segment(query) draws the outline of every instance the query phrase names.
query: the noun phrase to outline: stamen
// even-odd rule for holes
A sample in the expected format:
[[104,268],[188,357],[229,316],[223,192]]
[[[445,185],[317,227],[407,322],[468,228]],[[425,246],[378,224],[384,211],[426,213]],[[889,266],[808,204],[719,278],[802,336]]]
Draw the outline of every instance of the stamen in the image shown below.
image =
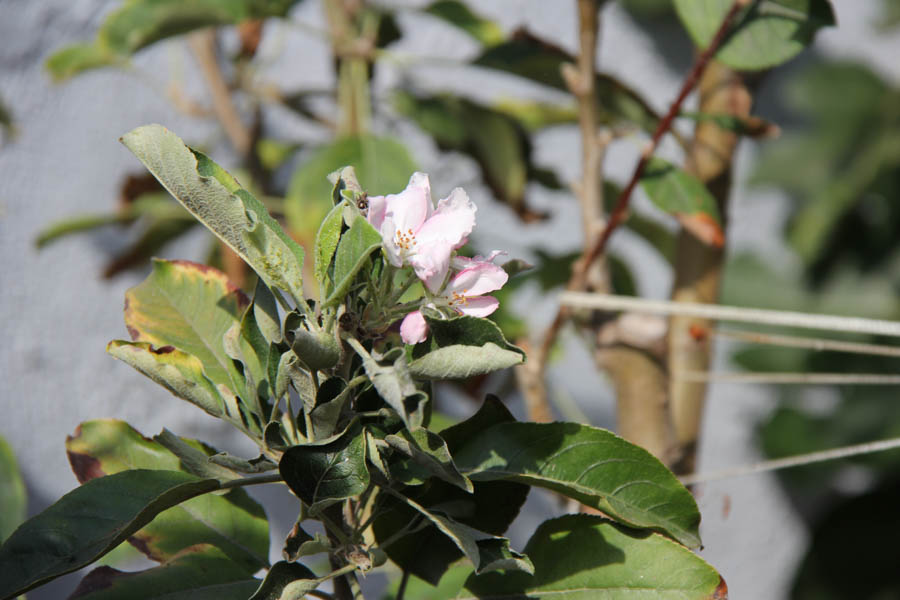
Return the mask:
[[416,245],[415,235],[411,229],[408,229],[408,233],[404,233],[402,230],[398,229],[395,234],[395,242],[397,246],[404,250],[411,250],[412,246]]

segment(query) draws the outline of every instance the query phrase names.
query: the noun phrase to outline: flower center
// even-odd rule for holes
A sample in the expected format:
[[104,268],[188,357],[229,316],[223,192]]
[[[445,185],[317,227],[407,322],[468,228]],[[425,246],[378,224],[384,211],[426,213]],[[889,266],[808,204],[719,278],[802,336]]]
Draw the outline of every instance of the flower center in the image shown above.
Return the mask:
[[407,251],[411,251],[417,243],[413,230],[409,228],[406,233],[399,229],[396,231],[395,238],[395,244],[400,248]]
[[457,306],[464,306],[468,304],[468,299],[466,295],[467,290],[463,289],[462,293],[452,292],[452,296],[448,298],[448,306],[454,309],[456,312],[461,313],[461,311]]

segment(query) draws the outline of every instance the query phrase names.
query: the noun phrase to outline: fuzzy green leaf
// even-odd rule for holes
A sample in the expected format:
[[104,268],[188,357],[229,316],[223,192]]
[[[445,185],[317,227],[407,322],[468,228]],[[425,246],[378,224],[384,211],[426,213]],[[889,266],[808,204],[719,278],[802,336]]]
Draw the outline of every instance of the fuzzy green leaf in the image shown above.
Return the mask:
[[474,492],[471,481],[461,474],[454,464],[446,443],[439,434],[423,429],[411,431],[404,429],[398,433],[386,436],[385,441],[393,447],[412,459],[413,463],[425,470],[430,475],[435,476],[470,493]]
[[431,332],[434,348],[410,363],[409,370],[414,377],[421,379],[453,379],[488,373],[497,370],[510,367],[523,362],[525,355],[521,349],[507,342],[497,325],[486,319],[464,315],[448,319],[440,319],[425,315]]
[[169,192],[201,222],[237,253],[270,287],[284,289],[300,304],[305,305],[302,284],[303,249],[285,233],[260,202],[242,188],[234,178],[203,154],[193,152],[176,136],[160,125],[146,125],[133,130],[121,138],[122,143],[132,151]]
[[[381,399],[389,406],[398,413],[409,431],[417,429],[422,425],[424,416],[422,408],[424,394],[418,390],[411,376],[406,354],[399,349],[390,352],[385,356],[371,355],[355,340],[348,338],[348,342],[362,359],[364,369]],[[391,364],[380,364],[381,361]]]
[[370,255],[381,247],[382,241],[380,233],[361,215],[356,215],[349,229],[341,235],[334,259],[334,289],[323,303],[324,307],[334,306],[341,302],[348,292],[357,274],[367,262]]
[[7,600],[50,580],[89,564],[104,555],[152,520],[159,513],[186,500],[219,489],[217,480],[200,479],[182,472],[159,470],[131,470],[92,480],[70,492],[41,513],[22,524],[0,548],[0,598]]
[[628,525],[663,532],[690,547],[698,547],[700,515],[693,497],[666,467],[648,452],[603,429],[572,423],[500,423],[469,439],[453,457],[460,470],[474,481],[511,480],[553,490],[600,510],[614,519]]
[[315,275],[322,291],[322,296],[326,296],[326,291],[330,291],[329,286],[325,285],[329,267],[339,242],[343,219],[342,215],[344,207],[344,203],[338,203],[331,210],[321,224],[317,233],[315,245]]

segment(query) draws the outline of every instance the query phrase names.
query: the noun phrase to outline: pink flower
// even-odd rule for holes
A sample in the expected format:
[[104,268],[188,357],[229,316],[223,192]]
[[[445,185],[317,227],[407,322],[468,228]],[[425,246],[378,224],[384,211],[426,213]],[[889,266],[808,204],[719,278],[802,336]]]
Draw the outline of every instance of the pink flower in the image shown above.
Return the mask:
[[[478,317],[486,317],[498,308],[499,302],[495,297],[483,295],[499,289],[507,282],[508,275],[501,267],[494,265],[491,261],[496,254],[488,260],[467,259],[463,261],[468,265],[451,278],[443,290],[427,304],[435,308],[446,306],[458,313]],[[416,344],[425,340],[428,332],[427,322],[419,310],[408,313],[400,325],[401,337],[406,344]]]
[[432,202],[428,176],[418,172],[413,174],[406,189],[400,193],[369,198],[368,221],[381,232],[384,248],[389,262],[397,268],[409,263],[431,293],[436,293],[443,284],[449,269],[451,255],[454,250],[464,245],[474,226],[476,208],[462,188],[455,188],[447,198],[440,200],[435,208]]

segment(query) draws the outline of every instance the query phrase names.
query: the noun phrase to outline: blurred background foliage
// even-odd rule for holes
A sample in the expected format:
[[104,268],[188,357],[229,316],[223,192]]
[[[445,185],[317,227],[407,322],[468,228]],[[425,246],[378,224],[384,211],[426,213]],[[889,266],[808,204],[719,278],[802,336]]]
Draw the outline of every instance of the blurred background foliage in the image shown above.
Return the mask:
[[[199,118],[218,118],[228,143],[207,153],[232,152],[235,172],[305,246],[313,241],[316,228],[331,204],[326,174],[338,166],[352,163],[369,194],[399,192],[418,165],[401,139],[412,125],[450,157],[472,160],[492,194],[527,226],[550,216],[529,199],[536,186],[563,192],[568,187],[558,174],[535,161],[535,134],[552,126],[575,127],[579,115],[560,66],[576,60],[567,50],[526,30],[508,31],[478,13],[478,3],[440,0],[414,8],[360,1],[328,3],[326,32],[296,26],[290,35],[320,35],[331,43],[335,85],[329,89],[281,89],[261,78],[256,52],[268,29],[264,18],[287,18],[297,0],[125,0],[103,23],[94,39],[61,49],[47,60],[48,74],[59,83],[95,68],[130,69],[130,57],[147,46],[172,38],[186,39],[203,73],[212,104],[200,105],[172,87],[173,104]],[[776,262],[756,254],[728,255],[720,299],[724,304],[899,319],[900,251],[900,91],[865,66],[807,56],[790,67],[780,104],[754,122],[723,119],[721,115],[683,114],[687,122],[713,119],[720,127],[750,137],[769,138],[779,126],[781,137],[764,143],[750,185],[775,187],[789,194],[784,240],[794,260]],[[900,596],[900,573],[888,545],[900,522],[895,516],[900,468],[888,453],[782,471],[779,478],[813,533],[813,542],[796,575],[795,598],[884,598]],[[781,457],[900,435],[900,411],[893,388],[779,386],[778,406],[758,428],[760,447],[768,457]],[[427,86],[407,74],[387,97],[372,97],[371,80],[382,62],[406,60],[391,48],[404,36],[402,12],[442,21],[481,47],[466,67],[519,78],[558,92],[556,102],[516,99],[493,102]],[[117,202],[108,214],[78,216],[49,226],[38,239],[39,246],[102,227],[124,227],[131,244],[108,260],[105,277],[140,266],[196,224],[151,178],[136,172],[123,180]],[[672,32],[684,49],[708,40],[721,15],[704,13],[693,0],[620,0],[629,13],[660,47],[662,59],[675,68],[679,53],[668,51]],[[736,365],[753,372],[895,373],[899,359],[750,345],[732,355]],[[743,35],[735,35],[718,58],[755,71],[753,85],[764,85],[769,67],[798,53],[833,16],[826,1],[784,0],[764,4],[805,16],[783,43],[766,43],[769,53],[747,63]],[[646,99],[627,82],[597,72],[600,121],[619,135],[645,136],[661,119]],[[676,250],[675,220],[666,215],[684,211],[662,200],[657,211],[633,210],[624,226],[648,242],[666,263],[673,263]],[[556,254],[534,247],[530,281],[537,281],[542,293],[563,287],[578,253]],[[512,340],[529,336],[526,321],[507,300],[519,292],[526,280],[516,277],[499,294],[502,308],[494,316]],[[308,126],[309,136],[286,139],[270,128],[267,112],[288,110]],[[637,295],[633,265],[613,254],[608,259],[613,292]],[[246,270],[211,240],[208,256],[195,258],[218,265],[244,287],[253,285]],[[873,27],[900,27],[900,3],[885,0],[882,18]],[[620,189],[607,181],[604,197],[609,209]],[[0,105],[0,128],[12,128],[9,112]],[[730,1],[703,3],[724,11]],[[476,394],[479,382],[466,382],[464,387]],[[756,16],[764,29],[772,15]],[[858,336],[853,341],[886,342]]]
[[[790,200],[783,238],[797,259],[793,264],[767,264],[758,256],[738,255],[729,262],[721,302],[752,306],[900,320],[900,103],[899,90],[865,65],[813,57],[797,67],[784,87],[781,110],[788,116],[780,139],[764,145],[749,184],[783,189]],[[893,453],[874,454],[780,471],[777,476],[812,533],[812,539],[794,582],[792,597],[800,599],[900,598],[900,573],[888,541],[900,533],[896,512],[900,468]],[[766,457],[791,456],[900,435],[900,414],[896,386],[777,386],[778,406],[758,427],[759,444]],[[900,358],[760,346],[737,350],[732,359],[747,371],[897,374]],[[900,27],[898,3],[885,0],[883,18],[872,27]],[[893,340],[874,336],[843,336],[853,341],[888,344]]]

